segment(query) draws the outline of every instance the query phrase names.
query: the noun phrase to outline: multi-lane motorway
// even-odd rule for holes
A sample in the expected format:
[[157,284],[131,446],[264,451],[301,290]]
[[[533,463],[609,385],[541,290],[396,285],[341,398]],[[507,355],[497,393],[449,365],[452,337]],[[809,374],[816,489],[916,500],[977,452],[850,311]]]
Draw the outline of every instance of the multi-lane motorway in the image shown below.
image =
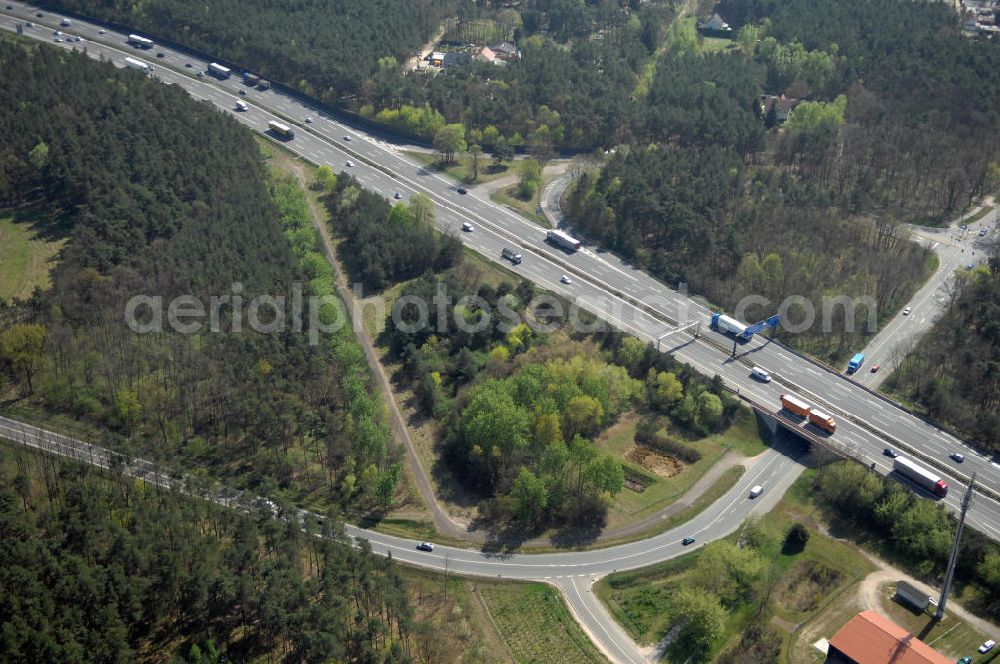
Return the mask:
[[[943,470],[953,490],[945,501],[952,509],[958,505],[962,480],[974,469],[985,488],[1000,494],[1000,464],[965,447],[961,442],[850,380],[777,344],[758,338],[738,347],[735,359],[728,356],[733,341],[707,327],[710,311],[613,255],[586,247],[570,255],[548,245],[541,227],[473,194],[459,195],[455,185],[400,154],[399,148],[368,136],[286,95],[246,88],[237,77],[222,81],[195,75],[208,64],[159,45],[151,51],[138,51],[125,44],[125,35],[75,20],[71,28],[59,28],[57,16],[35,17],[35,9],[11,2],[11,10],[0,11],[0,26],[12,31],[30,19],[36,26],[23,29],[25,35],[54,43],[54,29],[84,37],[84,42],[61,42],[57,46],[80,49],[121,66],[126,55],[153,63],[156,76],[165,83],[180,84],[195,97],[213,104],[259,133],[272,118],[295,124],[295,138],[282,144],[312,162],[351,172],[364,186],[390,197],[398,190],[405,200],[418,191],[432,198],[440,227],[461,237],[467,246],[498,262],[503,246],[517,247],[525,256],[522,264],[508,268],[641,339],[655,342],[707,375],[720,375],[731,388],[754,400],[776,407],[781,391],[791,391],[832,413],[839,423],[831,441],[887,474],[891,463],[881,453],[886,446],[908,451]],[[637,543],[596,551],[525,556],[499,557],[473,551],[441,548],[429,555],[414,551],[411,542],[364,533],[400,560],[464,573],[545,580],[563,587],[578,618],[616,661],[637,661],[635,649],[608,620],[601,607],[580,589],[580,579],[655,562],[680,553],[680,533],[672,532]],[[797,473],[792,459],[771,450],[724,499],[683,529],[700,533],[699,542],[732,531],[751,509],[766,510]],[[1000,502],[981,494],[973,504],[968,523],[995,539],[1000,539]],[[750,365],[764,366],[776,379],[767,385],[749,378]],[[745,490],[755,482],[769,488],[762,500],[746,502]],[[686,320],[701,321],[699,339],[691,337],[696,328],[664,337]],[[965,464],[952,463],[947,454],[960,449],[967,454]],[[248,103],[246,112],[235,111],[239,98]],[[460,232],[465,222],[475,225],[475,232]],[[572,276],[573,284],[560,283],[563,274]],[[574,605],[574,595],[584,598]]]

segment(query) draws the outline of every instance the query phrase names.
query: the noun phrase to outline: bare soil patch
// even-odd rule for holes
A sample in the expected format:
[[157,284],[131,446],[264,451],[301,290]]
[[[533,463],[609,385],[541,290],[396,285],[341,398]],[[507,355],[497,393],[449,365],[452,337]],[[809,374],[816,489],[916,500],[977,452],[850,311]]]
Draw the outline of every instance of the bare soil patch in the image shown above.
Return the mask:
[[650,471],[659,477],[668,478],[678,475],[684,468],[684,463],[675,458],[664,455],[645,445],[638,445],[627,451],[624,458]]

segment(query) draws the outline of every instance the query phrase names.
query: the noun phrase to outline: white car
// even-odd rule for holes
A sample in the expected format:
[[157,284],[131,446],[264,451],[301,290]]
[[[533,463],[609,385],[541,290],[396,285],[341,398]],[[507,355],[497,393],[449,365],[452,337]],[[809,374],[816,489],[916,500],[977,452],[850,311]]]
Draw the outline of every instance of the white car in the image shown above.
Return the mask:
[[472,224],[468,222],[464,222],[462,225],[462,230],[465,232],[472,232],[475,230],[473,225]]
[[988,652],[993,649],[996,644],[995,640],[986,640],[978,649],[978,652],[984,654]]
[[908,305],[902,312],[903,315],[906,316],[910,315],[912,308]]
[[310,116],[306,116],[303,120],[307,123],[312,123],[313,121],[312,117]]
[[106,30],[104,29],[100,29],[99,32],[99,34],[103,35],[106,34]]
[[570,276],[568,275],[563,274],[560,279],[563,284],[572,284],[572,280]]
[[397,190],[394,194],[393,198],[396,200],[400,200],[402,198],[402,194],[398,191]]
[[759,497],[763,492],[764,488],[760,485],[756,485],[750,490],[749,497],[752,499]]
[[353,161],[351,160],[347,160],[346,165],[348,167],[354,167],[355,165]]
[[349,142],[352,140],[350,136],[349,135],[345,135],[343,138],[344,141]]

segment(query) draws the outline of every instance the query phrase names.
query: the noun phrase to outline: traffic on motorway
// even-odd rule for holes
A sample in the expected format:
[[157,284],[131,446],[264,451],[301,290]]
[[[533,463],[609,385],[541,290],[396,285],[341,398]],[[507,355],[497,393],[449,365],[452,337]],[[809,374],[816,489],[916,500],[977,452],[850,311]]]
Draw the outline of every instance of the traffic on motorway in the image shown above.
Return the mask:
[[[737,345],[735,358],[727,350],[734,346],[731,333],[710,326],[713,312],[609,253],[583,245],[569,234],[539,229],[538,225],[475,195],[464,195],[457,186],[401,155],[399,147],[368,136],[295,99],[268,88],[251,87],[240,75],[199,77],[211,64],[161,46],[148,49],[129,43],[129,36],[74,20],[73,37],[81,36],[91,56],[101,55],[124,67],[126,56],[148,63],[163,82],[181,84],[197,98],[208,100],[257,131],[277,139],[308,160],[340,170],[350,168],[361,184],[392,198],[424,192],[437,204],[438,222],[446,231],[470,227],[477,231],[462,233],[464,243],[495,261],[505,260],[504,250],[521,255],[523,260],[507,264],[525,277],[637,337],[657,344],[708,375],[720,374],[731,388],[763,404],[778,404],[782,392],[794,392],[838,423],[830,444],[839,445],[886,474],[894,470],[880,453],[887,443],[940,471],[951,487],[963,484],[974,469],[978,482],[990,492],[1000,492],[1000,464],[852,380],[759,335]],[[994,538],[1000,538],[1000,503],[987,495],[974,503],[969,523]],[[13,31],[28,13],[21,5],[12,5],[22,17],[3,16],[3,26]],[[775,380],[761,384],[751,376],[753,366],[765,367]],[[685,335],[671,335],[677,324],[690,320],[703,322]],[[24,34],[48,39],[36,16],[36,28]],[[293,140],[273,130],[273,122],[288,128]],[[944,499],[951,509],[956,509],[960,496],[956,493]],[[76,48],[79,42],[63,41],[61,48]],[[697,343],[691,343],[690,332],[698,333]],[[961,463],[950,456],[957,452],[963,455]],[[241,100],[247,109],[238,110]]]

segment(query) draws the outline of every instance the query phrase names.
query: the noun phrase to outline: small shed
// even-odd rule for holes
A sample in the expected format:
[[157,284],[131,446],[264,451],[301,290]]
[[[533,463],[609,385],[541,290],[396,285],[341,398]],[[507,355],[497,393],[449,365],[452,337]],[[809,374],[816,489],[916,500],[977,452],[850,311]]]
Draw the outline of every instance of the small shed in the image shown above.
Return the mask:
[[922,612],[927,610],[932,599],[926,594],[904,580],[899,580],[896,586],[896,593],[894,599],[899,602],[912,607]]

